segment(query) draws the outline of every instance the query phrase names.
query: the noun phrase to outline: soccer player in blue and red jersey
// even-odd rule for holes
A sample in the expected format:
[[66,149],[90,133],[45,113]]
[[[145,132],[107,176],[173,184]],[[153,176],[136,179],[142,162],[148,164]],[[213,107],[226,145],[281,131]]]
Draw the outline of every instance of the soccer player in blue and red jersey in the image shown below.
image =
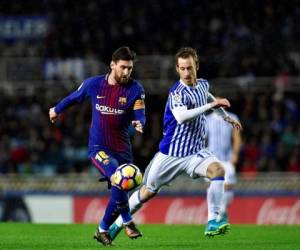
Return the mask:
[[110,64],[111,72],[105,75],[91,77],[83,81],[79,88],[59,102],[55,107],[50,108],[49,113],[50,122],[54,122],[63,111],[70,106],[77,103],[81,103],[86,99],[90,99],[92,106],[92,119],[89,138],[89,152],[88,156],[99,171],[111,184],[111,196],[104,215],[93,237],[104,245],[112,245],[111,239],[107,232],[110,226],[120,213],[125,224],[125,230],[128,237],[133,238],[141,236],[140,232],[136,227],[129,212],[128,199],[127,191],[117,188],[111,180],[111,177],[119,165],[133,162],[129,131],[130,123],[138,132],[142,133],[145,122],[145,107],[144,102],[145,94],[142,85],[134,79],[130,78],[133,68],[135,53],[127,47],[121,47],[112,54],[112,59]]

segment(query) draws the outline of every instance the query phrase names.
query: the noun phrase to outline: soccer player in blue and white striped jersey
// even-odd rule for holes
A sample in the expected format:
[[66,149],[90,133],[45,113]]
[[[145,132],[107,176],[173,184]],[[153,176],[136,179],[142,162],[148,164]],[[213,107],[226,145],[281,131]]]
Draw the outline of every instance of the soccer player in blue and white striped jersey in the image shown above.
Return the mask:
[[[221,203],[220,214],[220,218],[223,219],[223,218],[227,219],[227,210],[230,203],[232,202],[234,195],[233,189],[236,182],[236,177],[235,166],[238,161],[242,143],[240,131],[235,129],[229,124],[225,122],[223,118],[213,112],[206,116],[207,120],[207,133],[208,149],[214,154],[221,160],[225,170],[224,185],[224,193],[223,198]],[[239,120],[237,116],[230,112],[226,112],[232,117],[238,121]]]
[[[197,52],[193,49],[188,47],[180,49],[175,58],[176,62],[176,69],[180,78],[170,90],[165,110],[164,121],[164,128],[163,137],[159,146],[159,151],[154,157],[147,168],[144,177],[144,185],[137,191],[133,193],[129,200],[129,204],[131,213],[135,212],[142,207],[143,204],[155,196],[163,186],[168,184],[179,175],[186,174],[193,178],[204,176],[209,178],[211,182],[207,196],[208,204],[208,223],[204,235],[211,236],[227,233],[230,224],[226,221],[217,221],[224,187],[224,170],[221,163],[210,151],[205,148],[206,124],[206,120],[204,112],[214,108],[228,122],[238,129],[242,128],[238,122],[230,117],[221,107],[229,107],[231,103],[226,99],[214,99],[209,92],[209,85],[207,81],[203,79],[197,79],[196,73],[199,66]],[[122,219],[119,217],[115,223],[110,228],[109,233],[112,239],[116,237],[122,226]]]

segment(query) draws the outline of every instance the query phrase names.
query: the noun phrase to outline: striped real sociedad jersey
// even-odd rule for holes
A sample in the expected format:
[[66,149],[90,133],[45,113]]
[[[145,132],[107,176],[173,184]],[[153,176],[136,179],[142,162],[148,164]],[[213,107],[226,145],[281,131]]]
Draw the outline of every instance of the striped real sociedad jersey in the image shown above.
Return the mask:
[[194,119],[185,123],[179,124],[173,115],[172,110],[177,107],[185,106],[189,109],[196,108],[207,104],[207,100],[209,85],[207,81],[203,79],[198,79],[195,87],[189,87],[179,80],[174,85],[170,90],[165,110],[164,119],[164,127],[163,138],[160,143],[159,148],[162,153],[170,156],[179,157],[184,157],[190,155],[195,154],[205,147],[205,140],[206,130],[205,125],[206,119],[204,114],[199,115]]
[[131,121],[136,119],[134,111],[139,110],[144,110],[144,101],[145,95],[144,90],[141,84],[135,80],[131,79],[129,81],[126,85],[110,85],[108,82],[108,75],[102,75],[100,76],[94,76],[83,81],[79,88],[56,105],[55,110],[58,114],[65,110],[69,106],[76,103],[81,103],[86,99],[90,100],[92,107],[92,119],[89,136],[89,158],[95,152],[102,150],[119,154],[130,163],[132,160],[132,152],[130,140],[129,129]]
[[[222,117],[217,114],[213,112],[206,117],[207,121],[207,132],[208,146],[209,150],[217,156],[219,160],[223,161],[228,162],[231,160],[232,148],[232,135],[233,129],[232,125],[225,121]],[[229,115],[238,121],[239,120],[237,116],[232,113],[228,112],[227,112]]]

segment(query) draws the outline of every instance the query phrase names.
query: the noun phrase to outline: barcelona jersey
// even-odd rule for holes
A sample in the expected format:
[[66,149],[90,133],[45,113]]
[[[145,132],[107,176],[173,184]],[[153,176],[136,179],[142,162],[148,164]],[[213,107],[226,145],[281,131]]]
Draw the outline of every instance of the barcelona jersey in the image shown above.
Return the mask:
[[96,152],[103,150],[107,152],[116,153],[120,155],[129,162],[132,162],[132,155],[129,131],[129,127],[132,120],[140,120],[144,126],[145,118],[144,99],[145,97],[144,90],[141,84],[131,78],[127,84],[122,84],[110,85],[108,82],[108,75],[102,75],[89,78],[83,81],[79,88],[57,104],[54,111],[58,114],[65,110],[69,106],[76,103],[81,103],[87,98],[91,101],[92,107],[92,119],[89,138],[89,158]]

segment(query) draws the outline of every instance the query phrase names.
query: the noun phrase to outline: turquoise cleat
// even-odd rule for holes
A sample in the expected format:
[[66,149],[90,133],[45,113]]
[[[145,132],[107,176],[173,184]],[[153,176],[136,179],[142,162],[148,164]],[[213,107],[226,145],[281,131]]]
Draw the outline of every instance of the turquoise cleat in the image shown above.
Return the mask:
[[117,226],[116,222],[115,224],[114,222],[110,227],[108,231],[109,237],[110,235],[111,240],[114,240],[117,236],[122,230],[122,227]]
[[229,232],[230,228],[230,224],[228,223],[227,219],[223,219],[219,221],[215,220],[212,220],[208,221],[204,234],[206,235],[204,236],[212,237],[218,235],[224,235]]
[[226,213],[225,214],[224,213],[219,221],[218,220],[219,226],[219,233],[222,235],[224,235],[229,232],[230,228],[230,225],[228,221],[228,217]]
[[219,223],[215,220],[211,220],[209,221],[208,221],[204,234],[206,235],[204,236],[212,237],[219,234]]

